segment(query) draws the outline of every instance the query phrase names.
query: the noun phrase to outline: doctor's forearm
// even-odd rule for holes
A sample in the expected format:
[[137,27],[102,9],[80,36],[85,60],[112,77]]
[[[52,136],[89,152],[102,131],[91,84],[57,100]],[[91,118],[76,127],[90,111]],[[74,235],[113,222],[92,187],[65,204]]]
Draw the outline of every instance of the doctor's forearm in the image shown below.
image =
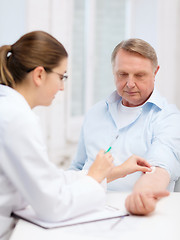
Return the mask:
[[167,187],[169,183],[170,179],[169,173],[164,169],[157,166],[155,172],[151,173],[147,173],[142,175],[135,184],[134,187],[133,191],[136,192],[140,192],[157,191],[161,191],[166,190]]
[[124,177],[126,175],[122,169],[121,170],[121,165],[114,167],[107,177],[107,183],[111,182],[117,179]]

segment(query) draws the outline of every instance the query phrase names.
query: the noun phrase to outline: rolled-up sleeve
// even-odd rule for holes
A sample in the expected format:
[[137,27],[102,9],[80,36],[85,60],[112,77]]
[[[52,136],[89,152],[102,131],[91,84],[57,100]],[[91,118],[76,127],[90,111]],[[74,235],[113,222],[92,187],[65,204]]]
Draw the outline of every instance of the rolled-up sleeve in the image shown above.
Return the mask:
[[180,115],[177,111],[177,113],[168,113],[167,115],[163,115],[159,118],[154,121],[153,124],[153,135],[152,139],[151,146],[148,150],[145,157],[147,158],[152,165],[161,167],[167,170],[170,175],[171,181],[176,181],[180,176],[180,121]]

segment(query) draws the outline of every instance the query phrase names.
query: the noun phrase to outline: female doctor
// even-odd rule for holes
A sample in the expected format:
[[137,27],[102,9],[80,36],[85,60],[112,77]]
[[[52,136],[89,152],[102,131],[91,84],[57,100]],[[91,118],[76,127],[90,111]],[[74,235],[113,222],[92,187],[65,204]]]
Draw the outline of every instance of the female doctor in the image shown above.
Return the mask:
[[[40,123],[37,117],[31,109],[39,105],[47,106],[50,105],[56,93],[64,90],[64,81],[67,68],[67,58],[68,54],[61,43],[47,33],[40,31],[35,31],[22,36],[17,42],[12,45],[5,45],[0,48],[0,239],[7,239],[14,225],[14,220],[10,216],[13,211],[22,209],[29,204],[32,206],[39,218],[45,221],[56,221],[74,217],[86,212],[97,209],[103,206],[105,202],[105,192],[100,183],[109,175],[113,167],[113,159],[110,153],[105,153],[101,150],[97,155],[96,159],[86,175],[79,172],[60,170],[48,160],[47,152],[40,129]],[[131,157],[123,166],[114,179],[111,175],[112,180],[138,170],[144,172],[149,171],[149,165],[142,159]]]

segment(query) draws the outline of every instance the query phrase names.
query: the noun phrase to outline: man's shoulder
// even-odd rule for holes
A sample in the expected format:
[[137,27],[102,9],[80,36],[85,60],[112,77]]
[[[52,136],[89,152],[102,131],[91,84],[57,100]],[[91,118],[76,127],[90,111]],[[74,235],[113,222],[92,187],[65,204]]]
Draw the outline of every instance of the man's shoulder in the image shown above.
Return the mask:
[[107,107],[106,100],[102,100],[98,102],[91,107],[85,115],[84,122],[84,124],[89,124],[87,123],[93,124],[94,122],[98,122],[105,118],[107,110]]
[[166,101],[166,99],[165,98],[161,104],[161,108],[154,104],[149,112],[149,113],[151,116],[151,123],[154,123],[156,127],[161,129],[163,126],[164,130],[165,130],[166,127],[171,126],[173,125],[174,127],[179,129],[180,116],[180,112],[176,105],[175,104],[171,104]]
[[179,124],[180,118],[180,112],[176,105],[174,104],[166,104],[162,110],[160,114],[161,115],[161,119],[162,117],[165,121],[167,119],[169,121],[173,120],[178,121],[178,125]]
[[180,111],[176,105],[177,104],[171,103],[168,102],[168,101],[165,97],[161,97],[161,109],[160,114],[163,116],[167,116],[171,115],[173,116],[175,115],[180,116]]
[[155,88],[152,95],[147,102],[148,106],[147,104],[148,108],[151,104],[150,110],[151,109],[155,112],[160,116],[174,115],[180,115],[180,112],[176,105],[168,102],[168,101],[165,97],[161,96],[161,94]]
[[107,109],[107,106],[106,99],[104,99],[94,104],[89,110],[87,114],[87,115],[91,115],[91,114],[103,112]]
[[88,114],[92,114],[96,113],[98,114],[103,113],[108,111],[109,105],[109,104],[117,102],[119,102],[117,101],[121,98],[120,97],[117,92],[116,90],[114,91],[110,94],[110,95],[94,104],[90,109],[88,112]]

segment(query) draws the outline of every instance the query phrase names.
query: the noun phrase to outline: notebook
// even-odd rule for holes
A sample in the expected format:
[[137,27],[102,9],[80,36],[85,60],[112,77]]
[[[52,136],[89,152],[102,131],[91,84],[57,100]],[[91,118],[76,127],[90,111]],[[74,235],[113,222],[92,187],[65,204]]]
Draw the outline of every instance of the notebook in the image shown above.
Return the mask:
[[34,211],[31,206],[28,206],[28,207],[22,210],[17,211],[12,214],[13,217],[19,218],[27,221],[37,225],[43,228],[48,229],[62,227],[88,223],[92,222],[110,220],[108,219],[119,218],[124,217],[129,215],[128,213],[123,210],[115,209],[116,208],[110,206],[106,206],[104,209],[95,211],[88,213],[72,218],[65,220],[64,220],[57,222],[46,222],[39,219]]

